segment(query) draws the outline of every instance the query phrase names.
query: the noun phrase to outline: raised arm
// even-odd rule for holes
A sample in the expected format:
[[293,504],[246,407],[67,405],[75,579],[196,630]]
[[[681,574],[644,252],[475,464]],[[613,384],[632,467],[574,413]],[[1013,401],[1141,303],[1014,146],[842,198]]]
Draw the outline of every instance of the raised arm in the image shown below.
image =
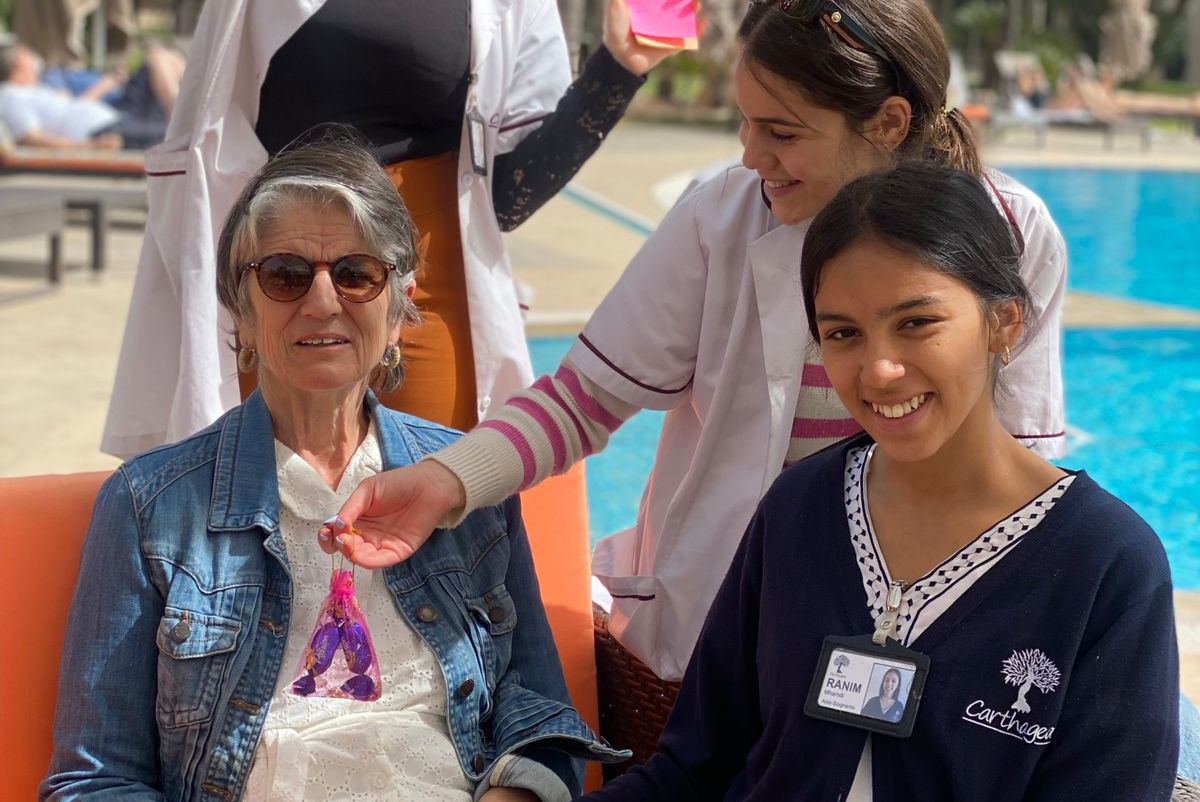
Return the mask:
[[354,525],[355,533],[322,529],[322,544],[329,552],[335,547],[329,536],[340,536],[342,549],[354,562],[367,567],[381,567],[408,558],[437,526],[453,526],[475,509],[496,504],[552,475],[563,473],[581,459],[606,447],[610,434],[639,409],[603,391],[565,360],[553,376],[543,376],[525,391],[518,392],[489,419],[451,445],[412,466],[381,473],[362,482],[339,512],[343,521]]
[[[707,257],[696,222],[697,193],[691,193],[671,210],[594,314],[583,334],[555,375],[541,378],[532,387],[513,396],[501,409],[460,441],[412,466],[384,472],[362,482],[339,511],[342,525],[321,530],[321,546],[330,553],[337,547],[356,564],[369,568],[385,567],[408,558],[438,526],[449,525],[476,508],[494,504],[602,449],[613,431],[639,408],[669,409],[686,402],[695,364],[708,270]],[[577,355],[589,361],[590,368],[579,364]]]
[[632,35],[627,0],[609,0],[604,28],[604,45],[589,58],[581,75],[572,83],[551,114],[510,152],[497,155],[494,165],[493,202],[498,223],[503,231],[512,231],[561,190],[595,152],[611,130],[622,117],[649,70],[674,51],[639,45]]

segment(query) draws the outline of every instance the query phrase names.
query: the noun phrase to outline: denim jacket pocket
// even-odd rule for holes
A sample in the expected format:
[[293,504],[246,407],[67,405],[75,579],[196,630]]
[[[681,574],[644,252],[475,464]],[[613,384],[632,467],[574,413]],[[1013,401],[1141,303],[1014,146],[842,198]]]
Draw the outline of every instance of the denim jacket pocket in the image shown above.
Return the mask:
[[159,651],[158,688],[156,710],[161,725],[167,728],[181,727],[205,721],[211,718],[220,695],[223,677],[227,672],[234,653],[242,626],[240,620],[168,606],[159,624],[156,640]]
[[505,585],[500,584],[482,596],[464,599],[464,603],[481,635],[479,640],[487,674],[488,688],[494,688],[503,668],[508,666],[511,656],[511,634],[518,624],[515,605]]
[[510,633],[517,626],[517,619],[515,605],[505,586],[501,584],[481,597],[467,599],[465,603],[477,620],[488,629],[491,635],[496,636]]

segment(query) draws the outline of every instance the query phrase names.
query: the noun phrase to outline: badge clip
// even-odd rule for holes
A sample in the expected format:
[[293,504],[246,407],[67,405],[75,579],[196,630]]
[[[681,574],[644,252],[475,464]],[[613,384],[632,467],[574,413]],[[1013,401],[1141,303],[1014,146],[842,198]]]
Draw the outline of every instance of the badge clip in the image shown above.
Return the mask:
[[487,165],[485,147],[485,121],[477,108],[473,106],[467,114],[468,137],[472,166],[475,173],[481,176],[487,176]]

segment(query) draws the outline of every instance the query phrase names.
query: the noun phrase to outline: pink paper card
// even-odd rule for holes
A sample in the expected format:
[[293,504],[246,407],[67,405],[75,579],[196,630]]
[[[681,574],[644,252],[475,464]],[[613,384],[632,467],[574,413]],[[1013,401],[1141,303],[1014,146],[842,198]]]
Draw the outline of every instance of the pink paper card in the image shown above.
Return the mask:
[[632,33],[656,39],[695,39],[697,35],[695,8],[695,0],[629,0]]

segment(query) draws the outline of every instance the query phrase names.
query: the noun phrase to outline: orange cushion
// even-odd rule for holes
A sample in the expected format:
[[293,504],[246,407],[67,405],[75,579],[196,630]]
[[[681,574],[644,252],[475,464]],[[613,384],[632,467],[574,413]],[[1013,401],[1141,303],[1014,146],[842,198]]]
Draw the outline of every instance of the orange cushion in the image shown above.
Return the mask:
[[[4,769],[0,773],[0,800],[31,800],[47,768],[52,745],[52,728],[59,662],[67,613],[75,585],[81,548],[97,490],[108,473],[92,473],[0,479],[0,507],[11,543],[6,558],[0,561],[0,583],[4,596],[4,634],[0,665],[4,666],[0,681],[0,705],[6,724],[0,727],[0,754],[4,754]],[[16,537],[26,540],[25,548],[17,548]]]
[[[77,574],[79,556],[97,490],[108,474],[102,472],[0,479],[0,505],[9,533],[32,539],[31,548],[12,548],[0,565],[0,585],[4,594],[4,633],[0,665],[5,666],[0,682],[0,708],[8,725],[0,727],[0,754],[4,755],[4,770],[0,772],[0,800],[33,800],[38,783],[45,774],[52,747],[52,726],[63,633]],[[598,731],[594,650],[590,597],[589,549],[583,465],[523,495],[523,508],[544,601],[574,703],[590,726]],[[600,787],[599,766],[588,765],[588,788]]]

